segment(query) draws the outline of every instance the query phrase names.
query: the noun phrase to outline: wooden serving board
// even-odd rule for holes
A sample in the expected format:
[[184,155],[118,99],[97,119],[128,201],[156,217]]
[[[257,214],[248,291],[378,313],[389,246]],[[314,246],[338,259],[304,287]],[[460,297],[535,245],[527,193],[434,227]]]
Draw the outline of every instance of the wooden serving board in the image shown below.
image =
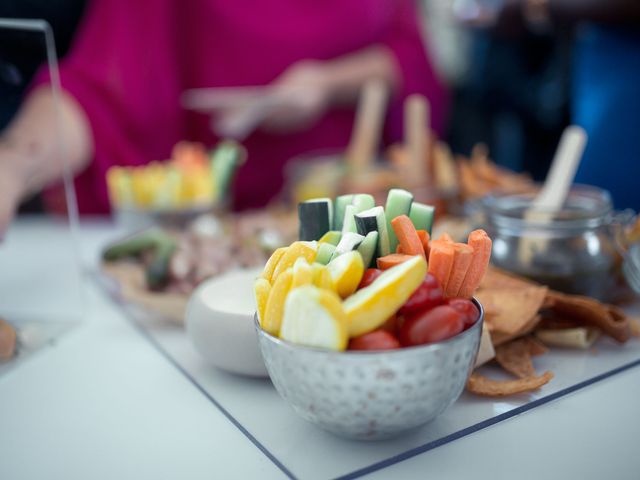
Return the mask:
[[154,292],[147,289],[145,281],[144,269],[132,262],[112,262],[110,263],[102,263],[101,268],[103,272],[117,283],[118,293],[124,301],[135,304],[144,309],[167,318],[176,323],[183,324],[189,295],[172,292]]

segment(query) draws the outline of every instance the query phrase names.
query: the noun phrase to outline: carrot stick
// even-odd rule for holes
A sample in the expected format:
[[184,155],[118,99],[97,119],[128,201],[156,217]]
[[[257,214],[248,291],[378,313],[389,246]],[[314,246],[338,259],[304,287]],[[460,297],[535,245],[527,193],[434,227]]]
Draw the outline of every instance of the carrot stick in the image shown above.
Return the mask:
[[448,233],[445,232],[441,234],[438,240],[443,241],[450,243],[454,243],[454,241],[452,238]]
[[425,230],[417,230],[417,233],[421,241],[426,257],[427,259],[429,256],[429,243],[430,237],[429,233]]
[[458,297],[468,298],[472,297],[474,292],[478,287],[482,280],[487,270],[490,259],[492,246],[492,240],[484,230],[476,230],[471,232],[468,238],[468,244],[474,249],[473,259],[466,276],[457,294]]
[[404,253],[410,255],[420,255],[426,259],[425,253],[420,238],[417,233],[413,223],[407,215],[401,215],[391,220],[391,224]]
[[473,253],[474,251],[472,247],[463,243],[454,243],[453,246],[455,251],[453,264],[450,276],[444,289],[446,298],[456,297],[463,283],[473,259]]
[[434,275],[440,285],[444,290],[450,275],[453,266],[455,251],[453,244],[442,240],[438,240],[430,242],[430,252],[428,266],[428,273]]
[[[429,233],[425,230],[416,230],[417,234],[421,241],[425,254],[425,258],[428,258],[429,254],[429,242],[430,238]],[[401,245],[399,244],[396,248],[396,253],[406,254]]]
[[381,270],[385,270],[391,268],[400,264],[414,257],[414,255],[410,255],[396,253],[377,258],[377,267]]

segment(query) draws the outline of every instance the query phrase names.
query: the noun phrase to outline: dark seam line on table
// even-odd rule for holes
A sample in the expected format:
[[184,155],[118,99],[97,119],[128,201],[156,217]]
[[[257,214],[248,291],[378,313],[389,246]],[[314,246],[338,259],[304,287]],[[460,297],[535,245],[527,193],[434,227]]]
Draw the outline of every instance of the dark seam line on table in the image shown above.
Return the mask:
[[383,469],[461,438],[496,424],[520,414],[569,394],[593,384],[613,376],[624,371],[640,365],[640,359],[639,359],[602,374],[539,399],[533,401],[525,405],[515,408],[512,410],[465,428],[447,436],[415,448],[342,476],[336,477],[335,480],[350,480],[362,477],[369,474]]
[[[147,339],[152,346],[170,363],[192,383],[195,388],[199,391],[212,403],[216,406],[221,413],[271,461],[289,478],[293,480],[298,480],[287,467],[286,467],[234,417],[210,394],[158,343],[146,330],[139,322],[132,318],[125,309],[123,305],[117,302],[112,302],[122,311],[126,319],[143,337]],[[105,290],[108,296],[112,296],[108,289]],[[97,281],[100,285],[101,279],[98,277]]]

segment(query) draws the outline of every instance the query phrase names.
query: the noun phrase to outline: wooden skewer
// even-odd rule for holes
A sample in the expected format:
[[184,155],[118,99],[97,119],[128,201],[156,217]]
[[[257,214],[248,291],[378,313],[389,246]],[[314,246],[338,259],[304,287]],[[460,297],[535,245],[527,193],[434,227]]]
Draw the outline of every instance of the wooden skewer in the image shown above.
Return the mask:
[[428,101],[423,95],[415,94],[407,98],[404,105],[404,137],[405,147],[408,153],[409,161],[407,172],[407,179],[409,184],[422,187],[427,183],[429,170],[428,159],[429,144],[430,138],[430,109]]
[[[528,209],[524,213],[523,218],[524,222],[534,222],[538,225],[544,225],[552,222],[555,215],[563,206],[572,184],[586,144],[587,138],[586,132],[581,127],[573,125],[568,127],[564,131],[545,182],[541,190]],[[525,237],[520,240],[518,254],[521,265],[529,265],[536,252],[543,252],[547,246],[546,238],[529,238]]]
[[378,148],[382,129],[388,96],[388,89],[382,81],[377,79],[372,79],[365,84],[360,96],[350,143],[346,151],[346,158],[351,174],[360,174],[369,170]]

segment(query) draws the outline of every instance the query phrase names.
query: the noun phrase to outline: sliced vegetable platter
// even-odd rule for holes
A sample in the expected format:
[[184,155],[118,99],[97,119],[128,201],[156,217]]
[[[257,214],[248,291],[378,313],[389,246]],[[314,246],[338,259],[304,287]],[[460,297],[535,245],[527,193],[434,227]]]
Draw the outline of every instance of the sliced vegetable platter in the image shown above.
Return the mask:
[[388,349],[436,342],[453,336],[474,324],[480,313],[470,300],[488,267],[491,250],[491,240],[483,230],[471,232],[468,243],[456,243],[447,234],[436,240],[430,240],[436,208],[415,201],[411,193],[401,189],[391,189],[384,207],[375,205],[373,197],[367,194],[342,195],[336,199],[318,198],[299,203],[298,210],[300,240],[276,250],[267,263],[261,276],[255,283],[255,294],[260,326],[269,334],[303,345],[334,350],[357,349]]

